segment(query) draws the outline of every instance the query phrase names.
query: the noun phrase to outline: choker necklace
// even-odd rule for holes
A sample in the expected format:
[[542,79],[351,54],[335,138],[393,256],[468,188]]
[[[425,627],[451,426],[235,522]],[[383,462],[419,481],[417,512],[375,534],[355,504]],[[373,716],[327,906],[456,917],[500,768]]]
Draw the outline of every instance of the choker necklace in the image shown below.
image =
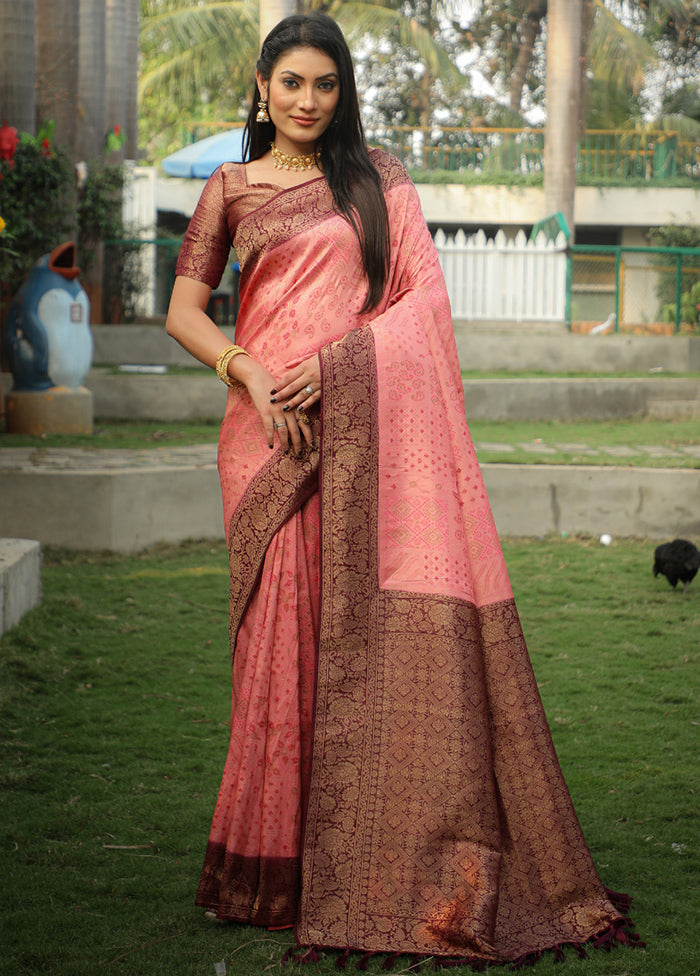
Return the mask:
[[270,147],[274,168],[289,170],[296,172],[307,170],[312,170],[317,164],[320,153],[320,149],[310,154],[289,155],[280,150],[274,143],[270,143]]

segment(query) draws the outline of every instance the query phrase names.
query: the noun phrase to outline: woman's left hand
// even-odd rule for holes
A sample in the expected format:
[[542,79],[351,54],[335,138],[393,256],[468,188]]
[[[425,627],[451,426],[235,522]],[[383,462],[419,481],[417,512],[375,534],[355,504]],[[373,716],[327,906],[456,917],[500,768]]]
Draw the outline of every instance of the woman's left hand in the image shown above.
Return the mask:
[[284,403],[283,412],[302,409],[302,417],[298,419],[303,423],[303,412],[318,402],[321,397],[321,382],[319,357],[314,355],[288,371],[281,376],[277,388],[271,391],[271,403]]

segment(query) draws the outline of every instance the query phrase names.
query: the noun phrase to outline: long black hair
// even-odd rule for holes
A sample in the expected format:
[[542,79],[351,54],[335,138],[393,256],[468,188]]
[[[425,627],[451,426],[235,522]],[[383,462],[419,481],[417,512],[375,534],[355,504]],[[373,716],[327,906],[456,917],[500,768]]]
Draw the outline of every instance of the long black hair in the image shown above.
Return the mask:
[[[333,119],[316,146],[320,149],[324,176],[332,193],[335,208],[352,226],[359,240],[364,272],[368,280],[368,292],[361,312],[369,312],[379,304],[388,275],[389,259],[388,217],[380,177],[369,156],[361,121],[353,67],[350,52],[341,30],[329,16],[319,12],[289,16],[275,26],[264,41],[256,67],[262,78],[269,82],[274,67],[281,55],[292,48],[311,47],[323,52],[335,62],[339,78],[339,99]],[[246,162],[263,157],[276,136],[273,122],[256,122],[256,116],[261,95],[256,81],[254,87],[252,105],[244,131],[243,157]]]

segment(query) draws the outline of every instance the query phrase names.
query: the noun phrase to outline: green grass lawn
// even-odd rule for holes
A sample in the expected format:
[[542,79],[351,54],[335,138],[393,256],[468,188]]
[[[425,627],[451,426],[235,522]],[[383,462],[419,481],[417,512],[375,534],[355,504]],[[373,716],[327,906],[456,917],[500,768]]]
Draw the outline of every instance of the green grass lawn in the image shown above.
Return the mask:
[[[135,556],[46,552],[43,603],[0,641],[0,811],[2,896],[0,969],[7,976],[96,976],[215,976],[215,963],[225,961],[229,975],[337,973],[332,953],[318,967],[279,963],[292,935],[211,923],[192,905],[228,740],[229,683],[226,551],[223,544],[193,543],[177,547],[160,547]],[[633,916],[648,948],[590,952],[585,961],[569,951],[564,966],[545,956],[534,970],[541,976],[691,976],[699,971],[697,712],[694,703],[700,629],[700,577],[684,595],[651,573],[653,543],[618,540],[607,548],[585,538],[506,542],[505,549],[525,631],[560,759],[601,877],[611,888],[634,895]],[[369,972],[383,973],[379,959],[370,961]],[[390,972],[407,972],[406,959]]]
[[[585,464],[645,467],[699,468],[700,458],[682,452],[683,447],[700,445],[700,425],[697,420],[662,421],[644,420],[617,420],[568,423],[539,421],[527,422],[501,422],[475,421],[469,425],[481,463],[554,464]],[[0,434],[0,450],[4,447],[111,449],[142,449],[164,447],[183,447],[194,444],[216,443],[219,421],[183,423],[178,422],[97,421],[92,435],[48,435],[44,437]],[[648,445],[661,445],[679,455],[654,456],[644,449]],[[615,453],[622,447],[631,447],[635,453]]]

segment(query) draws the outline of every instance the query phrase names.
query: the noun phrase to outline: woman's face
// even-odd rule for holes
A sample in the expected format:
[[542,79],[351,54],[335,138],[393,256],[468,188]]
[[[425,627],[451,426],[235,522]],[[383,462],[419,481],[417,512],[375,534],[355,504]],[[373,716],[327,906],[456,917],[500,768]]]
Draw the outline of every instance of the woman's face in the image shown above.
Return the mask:
[[311,152],[315,144],[328,127],[333,118],[340,94],[338,69],[333,59],[318,49],[306,46],[293,48],[281,55],[275,64],[268,83],[257,74],[258,88],[268,103],[268,112],[276,130],[275,142],[279,149],[288,153]]

